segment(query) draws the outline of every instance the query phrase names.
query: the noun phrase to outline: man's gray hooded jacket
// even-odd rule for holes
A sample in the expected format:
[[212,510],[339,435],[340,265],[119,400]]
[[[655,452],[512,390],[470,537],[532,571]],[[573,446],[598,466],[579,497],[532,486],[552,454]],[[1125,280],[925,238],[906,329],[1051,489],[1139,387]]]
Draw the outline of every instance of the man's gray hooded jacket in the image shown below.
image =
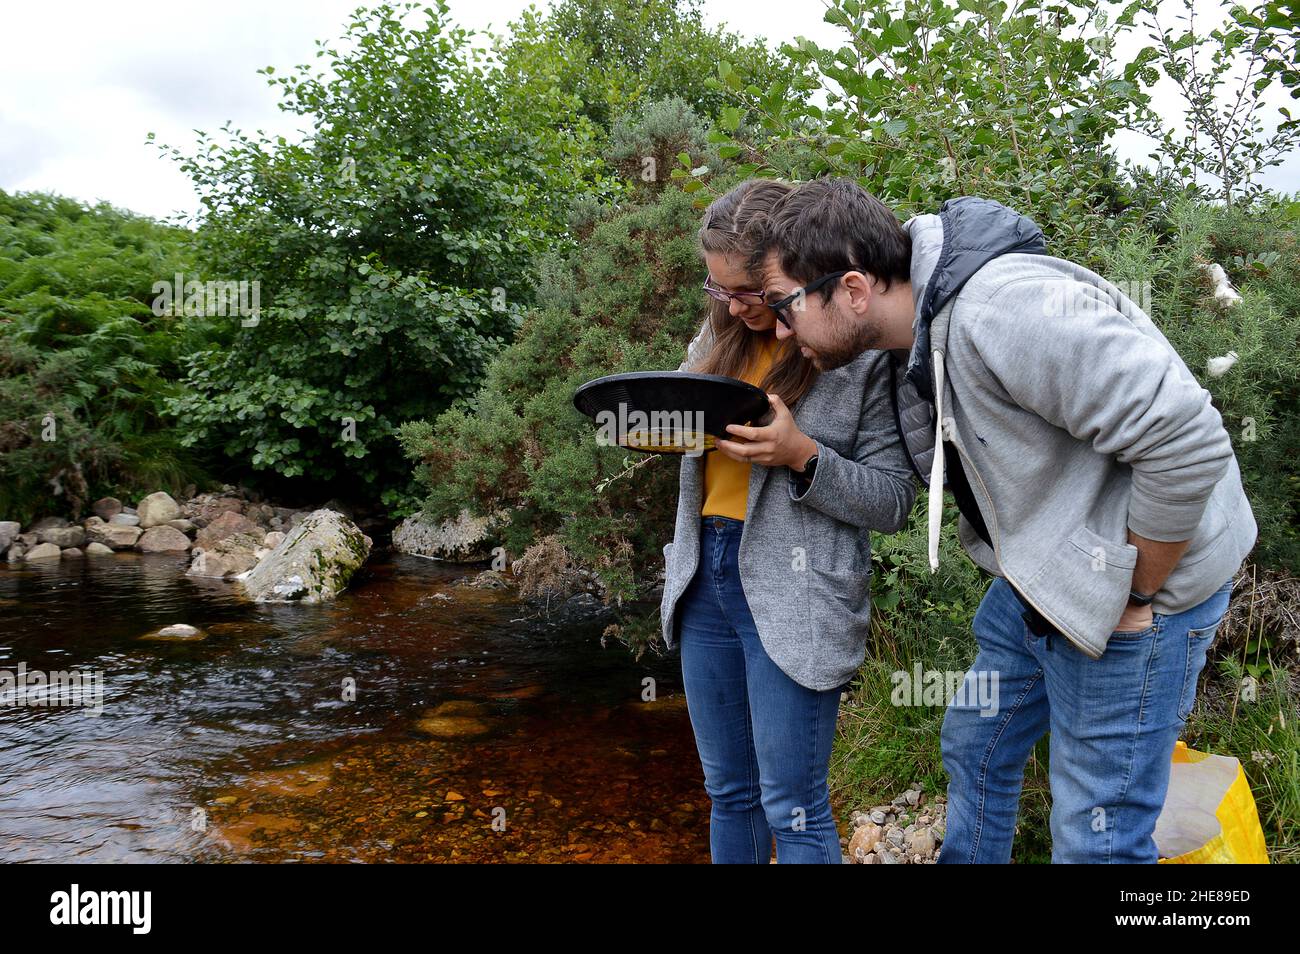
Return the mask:
[[[1210,397],[1150,318],[1116,286],[1082,266],[1044,254],[1037,225],[997,203],[970,197],[948,201],[941,213],[916,216],[903,225],[912,238],[911,282],[916,306],[915,340],[906,371],[897,374],[897,413],[914,467],[932,482],[943,479],[941,441],[951,442],[993,545],[984,542],[964,514],[958,523],[961,542],[978,565],[1005,578],[1045,619],[1087,656],[1100,658],[1128,600],[1138,548],[1127,542],[1127,530],[1156,541],[1192,541],[1152,604],[1154,612],[1176,614],[1202,602],[1235,575],[1258,533],[1229,437]],[[937,566],[940,494],[931,499],[930,564]]]

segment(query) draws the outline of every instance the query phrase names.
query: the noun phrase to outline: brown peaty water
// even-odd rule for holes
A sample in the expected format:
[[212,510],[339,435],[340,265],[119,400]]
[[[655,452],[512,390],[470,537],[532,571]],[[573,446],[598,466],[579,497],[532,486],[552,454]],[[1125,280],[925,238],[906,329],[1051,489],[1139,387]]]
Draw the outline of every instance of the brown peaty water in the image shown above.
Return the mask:
[[[98,672],[103,688],[103,709],[7,704],[0,690],[0,861],[708,862],[708,805],[675,658],[633,660],[621,645],[599,646],[600,621],[565,625],[533,617],[508,591],[453,586],[472,571],[403,555],[367,566],[337,603],[323,606],[249,604],[236,584],[186,578],[184,558],[121,554],[45,565],[0,566],[0,670]],[[200,641],[149,641],[140,637],[173,623],[187,623],[207,633]],[[653,679],[658,702],[642,702],[646,679]]]

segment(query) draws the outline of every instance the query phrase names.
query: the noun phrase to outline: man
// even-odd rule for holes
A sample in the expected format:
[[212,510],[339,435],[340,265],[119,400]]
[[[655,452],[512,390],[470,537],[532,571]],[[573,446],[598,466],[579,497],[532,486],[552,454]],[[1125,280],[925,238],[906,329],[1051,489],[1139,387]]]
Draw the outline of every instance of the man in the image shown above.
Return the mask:
[[[1208,395],[1148,316],[1109,282],[1081,266],[1048,255],[1038,226],[996,202],[968,197],[947,202],[940,214],[920,215],[901,226],[890,210],[850,179],[819,179],[801,185],[774,210],[756,260],[782,338],[793,336],[818,368],[836,368],[868,348],[895,352],[896,420],[918,473],[930,483],[930,559],[936,569],[944,478],[960,506],[959,538],[974,562],[994,575],[973,622],[979,652],[966,678],[969,687],[996,678],[1001,708],[990,716],[974,692],[957,694],[947,709],[940,742],[950,779],[947,829],[940,862],[1008,862],[1025,764],[1036,741],[1050,731],[1053,860],[1057,862],[1156,862],[1153,833],[1167,791],[1172,748],[1190,712],[1208,647],[1228,605],[1232,580],[1255,541],[1256,529],[1228,434]],[[764,453],[765,428],[732,427],[753,454]]]

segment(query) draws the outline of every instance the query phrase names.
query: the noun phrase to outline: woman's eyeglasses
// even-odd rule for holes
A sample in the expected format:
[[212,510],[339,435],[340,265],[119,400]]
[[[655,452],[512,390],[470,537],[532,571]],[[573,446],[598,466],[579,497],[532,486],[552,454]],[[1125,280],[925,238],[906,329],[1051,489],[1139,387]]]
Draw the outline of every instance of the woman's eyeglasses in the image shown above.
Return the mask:
[[703,289],[708,295],[716,300],[729,303],[733,299],[745,305],[755,305],[764,304],[766,299],[766,291],[746,291],[734,293],[728,292],[714,285],[710,277],[704,282]]

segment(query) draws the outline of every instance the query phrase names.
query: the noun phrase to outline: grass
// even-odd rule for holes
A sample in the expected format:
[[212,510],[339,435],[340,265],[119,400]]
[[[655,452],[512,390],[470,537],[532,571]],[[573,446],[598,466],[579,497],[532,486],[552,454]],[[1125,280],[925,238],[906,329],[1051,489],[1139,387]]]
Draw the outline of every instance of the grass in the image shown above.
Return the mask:
[[[975,658],[976,646],[968,625],[975,608],[968,601],[947,600],[948,613],[935,612],[935,596],[940,590],[972,585],[960,578],[933,582],[924,596],[899,600],[889,593],[886,573],[883,600],[891,604],[874,635],[864,663],[841,710],[841,721],[830,766],[832,797],[851,812],[887,802],[915,780],[931,795],[946,795],[947,779],[939,748],[944,706],[893,705],[893,672],[910,672],[918,659],[924,669],[963,670]],[[1300,862],[1300,669],[1295,658],[1269,659],[1254,684],[1254,697],[1239,690],[1251,676],[1240,659],[1240,634],[1227,625],[1212,649],[1193,712],[1182,737],[1192,749],[1240,758],[1254,795],[1272,863]],[[1013,863],[1048,863],[1051,857],[1048,737],[1043,737],[1027,762],[1017,833],[1012,857]],[[895,575],[894,584],[910,590],[907,570]],[[909,566],[907,559],[895,564],[887,549],[886,566]]]

